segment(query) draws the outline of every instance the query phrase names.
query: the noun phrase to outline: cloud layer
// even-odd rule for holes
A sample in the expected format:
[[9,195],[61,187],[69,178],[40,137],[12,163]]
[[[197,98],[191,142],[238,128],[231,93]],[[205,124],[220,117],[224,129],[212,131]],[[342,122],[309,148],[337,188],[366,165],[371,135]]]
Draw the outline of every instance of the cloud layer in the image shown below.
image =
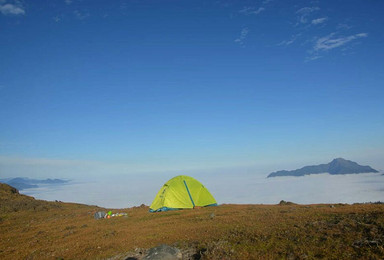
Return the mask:
[[[251,174],[239,173],[237,174],[189,174],[204,184],[210,191],[219,203],[254,204],[277,204],[281,200],[291,201],[303,204],[326,203],[347,203],[380,201],[384,196],[384,177],[380,174],[364,174],[334,175],[324,174],[295,177],[265,178],[264,174]],[[24,190],[23,192],[39,199],[64,201],[82,203],[115,208],[124,208],[142,204],[150,205],[157,192],[166,181],[176,175],[146,174],[123,176],[117,178],[109,177],[103,180],[96,180],[92,179],[87,182],[75,183],[58,187],[45,187]],[[108,193],[99,192],[108,186]],[[126,189],[128,183],[130,188]]]

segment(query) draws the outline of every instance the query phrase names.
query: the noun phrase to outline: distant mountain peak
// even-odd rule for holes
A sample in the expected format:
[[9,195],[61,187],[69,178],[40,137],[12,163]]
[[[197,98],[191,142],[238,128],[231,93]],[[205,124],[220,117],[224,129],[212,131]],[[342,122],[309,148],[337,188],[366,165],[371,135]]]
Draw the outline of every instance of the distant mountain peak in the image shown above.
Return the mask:
[[362,166],[355,162],[341,158],[334,158],[330,163],[310,166],[306,166],[302,168],[296,170],[288,171],[285,170],[274,172],[268,175],[268,177],[291,176],[302,176],[311,174],[328,173],[333,175],[344,174],[349,174],[370,173],[374,173],[379,172],[369,166]]
[[351,161],[345,159],[340,157],[341,158],[336,158],[331,161],[331,163],[334,162],[348,162],[346,161],[351,162]]
[[68,182],[68,180],[56,179],[44,179],[46,180],[33,179],[22,177],[17,177],[13,178],[0,180],[0,182],[2,182],[10,185],[18,189],[18,190],[22,190],[32,188],[38,188],[40,184],[51,185],[59,185],[64,184]]

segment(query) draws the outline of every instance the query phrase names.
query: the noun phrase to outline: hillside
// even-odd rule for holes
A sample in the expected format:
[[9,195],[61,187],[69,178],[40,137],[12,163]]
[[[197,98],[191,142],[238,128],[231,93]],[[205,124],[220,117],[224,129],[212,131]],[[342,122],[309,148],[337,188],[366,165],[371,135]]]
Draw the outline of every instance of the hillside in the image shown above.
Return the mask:
[[[311,259],[315,258],[356,259],[361,258],[380,259],[384,258],[384,204],[328,205],[298,205],[290,203],[281,203],[281,205],[224,205],[191,210],[172,211],[159,213],[149,213],[145,206],[121,210],[113,210],[113,212],[126,212],[129,216],[95,220],[92,215],[101,209],[97,207],[70,203],[40,201],[20,194],[9,186],[2,184],[0,188],[1,203],[0,218],[0,259],[126,259],[130,256],[140,260],[140,252],[144,252],[149,248],[162,244],[172,245],[181,249],[185,259],[251,259],[268,258]],[[10,207],[13,203],[18,206]]]
[[327,164],[323,164],[310,166],[306,166],[302,168],[295,170],[290,171],[284,170],[271,173],[266,177],[293,176],[302,176],[312,174],[328,173],[333,175],[348,174],[370,173],[374,173],[379,172],[369,166],[362,166],[352,161],[341,158],[336,158]]

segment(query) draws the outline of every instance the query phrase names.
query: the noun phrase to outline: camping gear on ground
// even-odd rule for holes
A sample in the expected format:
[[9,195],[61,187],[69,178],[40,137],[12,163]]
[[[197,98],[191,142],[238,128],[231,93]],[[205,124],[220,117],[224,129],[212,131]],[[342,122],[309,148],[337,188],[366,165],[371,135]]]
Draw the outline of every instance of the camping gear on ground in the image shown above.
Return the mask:
[[126,213],[115,213],[111,215],[111,217],[115,217],[128,216],[128,214]]
[[96,212],[94,215],[94,218],[97,219],[105,218],[106,214],[105,212],[101,211],[100,212]]
[[128,214],[126,213],[116,213],[112,214],[112,211],[110,211],[107,213],[106,213],[102,211],[98,212],[97,211],[94,215],[94,218],[97,219],[106,218],[117,217],[128,216]]
[[195,179],[191,177],[182,175],[174,177],[165,183],[157,194],[150,207],[150,212],[156,212],[189,208],[212,206],[217,206],[217,202],[205,186]]

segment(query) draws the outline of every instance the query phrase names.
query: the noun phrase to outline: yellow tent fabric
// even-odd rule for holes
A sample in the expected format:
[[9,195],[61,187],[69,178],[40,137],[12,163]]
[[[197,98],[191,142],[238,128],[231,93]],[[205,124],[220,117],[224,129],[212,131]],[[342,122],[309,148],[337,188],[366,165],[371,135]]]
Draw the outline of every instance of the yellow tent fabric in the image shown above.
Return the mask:
[[189,208],[211,206],[216,206],[217,202],[205,186],[195,179],[191,177],[183,175],[181,175],[173,178],[164,184],[160,190],[157,194],[150,207],[150,212],[165,211],[169,210]]

